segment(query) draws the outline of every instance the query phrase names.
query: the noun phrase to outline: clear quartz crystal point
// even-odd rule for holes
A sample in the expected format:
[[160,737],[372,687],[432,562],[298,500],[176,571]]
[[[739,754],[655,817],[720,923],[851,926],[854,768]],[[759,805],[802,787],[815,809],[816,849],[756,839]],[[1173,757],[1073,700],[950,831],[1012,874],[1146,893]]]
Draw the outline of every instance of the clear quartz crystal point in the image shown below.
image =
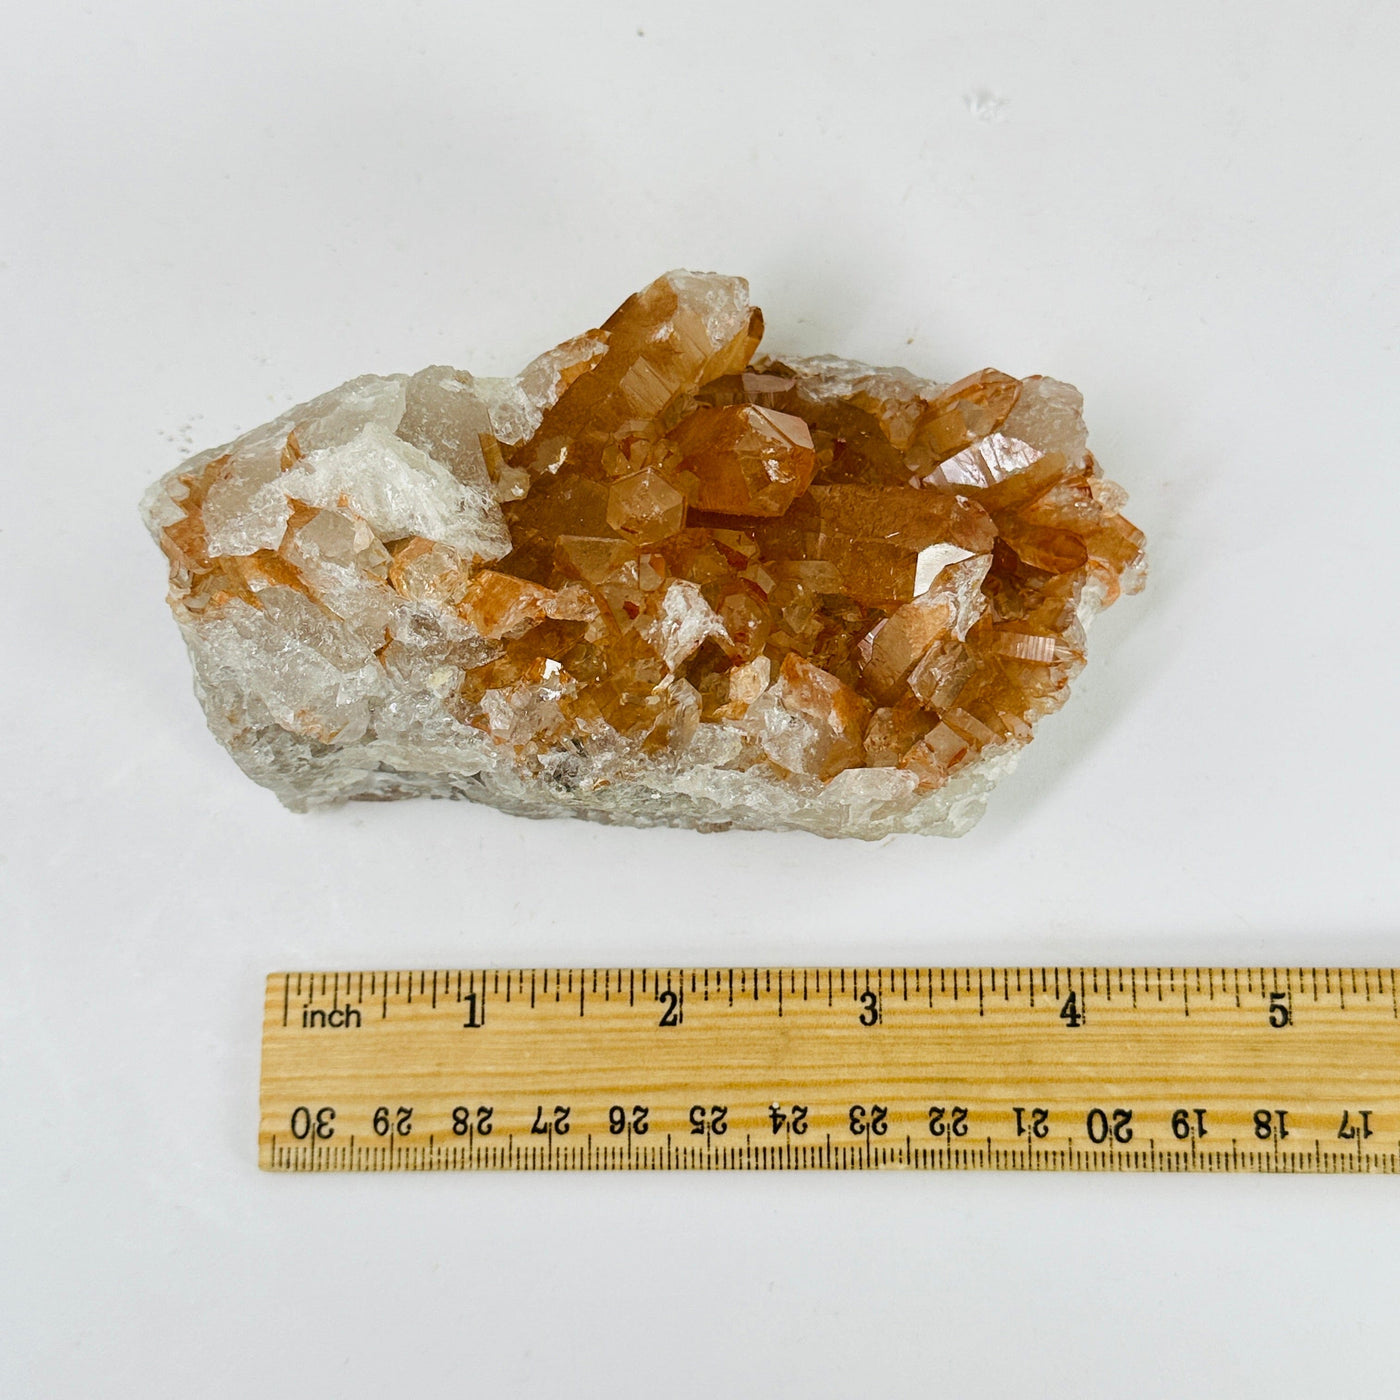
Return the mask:
[[247,773],[296,811],[355,798],[465,797],[528,816],[573,815],[618,823],[792,829],[873,839],[896,831],[960,835],[980,817],[988,793],[1084,664],[1086,623],[1145,577],[1142,534],[1119,513],[1124,497],[1088,453],[1077,391],[1064,383],[985,370],[949,385],[834,358],[756,359],[764,323],[742,279],[674,271],[627,300],[605,323],[541,356],[513,380],[486,380],[440,365],[411,376],[363,376],[177,468],[148,492],[144,516],[169,561],[170,597],[211,729]]

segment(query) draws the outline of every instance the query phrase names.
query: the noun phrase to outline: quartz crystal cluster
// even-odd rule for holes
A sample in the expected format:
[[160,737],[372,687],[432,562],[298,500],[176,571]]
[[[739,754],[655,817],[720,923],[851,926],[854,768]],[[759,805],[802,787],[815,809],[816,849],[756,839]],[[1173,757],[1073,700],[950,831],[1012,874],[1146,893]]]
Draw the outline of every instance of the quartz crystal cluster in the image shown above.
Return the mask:
[[512,380],[484,379],[450,368],[355,380],[177,468],[147,495],[146,519],[170,562],[170,603],[187,642],[208,723],[246,773],[298,810],[351,798],[466,797],[525,815],[568,814],[624,823],[797,829],[870,838],[903,831],[961,834],[980,816],[987,794],[1084,664],[1086,623],[1144,577],[1143,535],[1119,513],[1125,493],[1103,477],[1087,448],[1078,392],[1063,383],[984,370],[948,386],[831,357],[756,359],[763,323],[742,279],[673,271],[627,300],[602,326],[547,352]]

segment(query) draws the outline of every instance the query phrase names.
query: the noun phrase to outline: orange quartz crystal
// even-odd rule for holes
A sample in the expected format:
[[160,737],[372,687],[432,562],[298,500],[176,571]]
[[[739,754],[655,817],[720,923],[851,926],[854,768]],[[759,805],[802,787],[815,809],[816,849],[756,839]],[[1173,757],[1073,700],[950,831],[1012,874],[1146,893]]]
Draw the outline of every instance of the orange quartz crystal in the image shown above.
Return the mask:
[[[363,642],[364,715],[351,722],[320,715],[304,729],[322,747],[349,731],[368,744],[390,724],[375,666],[396,683],[417,655],[450,724],[519,773],[575,773],[605,749],[614,768],[590,781],[598,792],[660,763],[672,774],[692,763],[813,794],[854,768],[894,772],[878,780],[916,803],[980,761],[1024,745],[1038,719],[1061,705],[1085,657],[1084,620],[1143,581],[1143,535],[1117,511],[1123,498],[1085,449],[1076,391],[1054,381],[983,370],[946,387],[844,361],[758,358],[763,316],[732,292],[733,280],[671,273],[629,299],[604,325],[536,362],[517,383],[514,430],[467,376],[444,370],[414,393],[396,435],[481,508],[494,549],[414,519],[401,527],[319,481],[349,448],[300,421],[263,451],[245,499],[262,503],[280,480],[302,484],[268,534],[240,553],[212,548],[202,514],[226,484],[228,453],[183,476],[157,532],[171,561],[174,606],[191,628],[234,606],[301,620],[295,592]],[[293,734],[306,706],[276,721]],[[432,425],[457,412],[453,433]]]
[[[939,785],[988,746],[1024,743],[1035,720],[1061,704],[1085,653],[1078,608],[1086,585],[1109,599],[1142,579],[1142,535],[1094,493],[1100,469],[1087,452],[1071,457],[1003,431],[1023,395],[1039,404],[1063,398],[1066,386],[984,370],[944,389],[913,395],[899,382],[881,396],[878,379],[842,394],[794,362],[753,361],[758,337],[707,355],[679,328],[663,331],[675,308],[662,280],[626,304],[603,329],[612,349],[567,389],[536,434],[507,455],[539,472],[536,488],[504,508],[515,549],[497,567],[547,589],[582,581],[598,600],[598,617],[567,635],[542,630],[539,641],[576,683],[565,708],[580,716],[596,712],[628,732],[647,731],[686,694],[698,697],[700,720],[735,720],[755,742],[753,760],[824,781],[847,767],[906,766],[924,787]],[[765,657],[774,680],[752,695],[752,664]],[[686,630],[694,646],[662,643],[666,628]],[[660,704],[637,704],[637,696],[665,682]],[[637,385],[623,405],[616,385]]]

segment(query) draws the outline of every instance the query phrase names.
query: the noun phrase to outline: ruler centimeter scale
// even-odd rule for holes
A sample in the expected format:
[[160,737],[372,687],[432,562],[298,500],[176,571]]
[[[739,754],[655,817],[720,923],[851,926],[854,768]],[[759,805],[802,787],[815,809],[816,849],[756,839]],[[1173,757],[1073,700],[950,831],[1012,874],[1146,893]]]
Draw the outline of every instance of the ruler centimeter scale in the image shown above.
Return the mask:
[[983,1169],[1397,1173],[1400,1163],[1400,972],[1388,968],[758,968],[284,972],[268,977],[262,1047],[260,1166],[277,1171],[523,1169]]

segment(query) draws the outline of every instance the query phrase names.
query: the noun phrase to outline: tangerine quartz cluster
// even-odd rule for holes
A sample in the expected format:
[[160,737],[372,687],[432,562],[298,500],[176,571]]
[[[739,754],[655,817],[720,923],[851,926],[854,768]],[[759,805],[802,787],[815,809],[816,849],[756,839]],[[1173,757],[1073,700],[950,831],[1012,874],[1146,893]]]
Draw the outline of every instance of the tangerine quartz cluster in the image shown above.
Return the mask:
[[829,357],[756,359],[764,322],[741,279],[673,271],[626,301],[602,326],[547,352],[514,379],[486,380],[449,368],[356,380],[178,468],[150,491],[145,515],[170,564],[170,603],[186,638],[209,725],[248,774],[297,811],[350,798],[466,797],[525,815],[568,814],[624,823],[795,829],[871,838],[902,831],[961,834],[981,815],[987,793],[1084,665],[1086,622],[1144,578],[1143,535],[1118,512],[1125,498],[1087,453],[1078,392],[1063,383],[984,370],[949,386]]

